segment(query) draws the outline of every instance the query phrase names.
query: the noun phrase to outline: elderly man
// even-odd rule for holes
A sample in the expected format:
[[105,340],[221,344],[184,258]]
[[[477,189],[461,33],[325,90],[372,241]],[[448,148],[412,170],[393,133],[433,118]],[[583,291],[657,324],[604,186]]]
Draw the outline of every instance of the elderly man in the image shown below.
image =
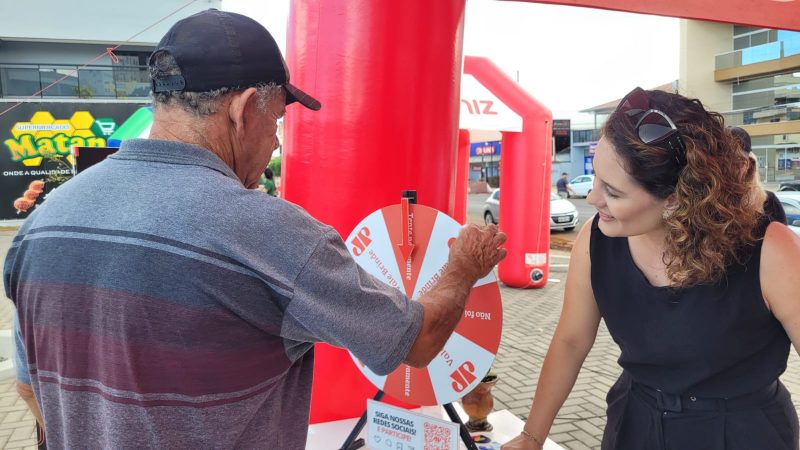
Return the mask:
[[460,319],[471,287],[504,257],[504,235],[495,228],[466,227],[452,246],[447,270],[438,285],[416,303],[364,272],[354,262],[336,231],[314,220],[299,207],[253,190],[277,145],[276,123],[291,102],[319,110],[320,103],[291,84],[276,42],[260,24],[241,15],[209,10],[180,21],[167,32],[150,59],[154,98],[154,121],[150,139],[126,141],[117,153],[55,190],[25,223],[11,246],[4,268],[6,293],[17,305],[31,385],[41,407],[50,448],[232,448],[303,449],[306,441],[314,341],[345,347],[377,373],[386,374],[403,362],[416,367],[426,366],[440,350]]

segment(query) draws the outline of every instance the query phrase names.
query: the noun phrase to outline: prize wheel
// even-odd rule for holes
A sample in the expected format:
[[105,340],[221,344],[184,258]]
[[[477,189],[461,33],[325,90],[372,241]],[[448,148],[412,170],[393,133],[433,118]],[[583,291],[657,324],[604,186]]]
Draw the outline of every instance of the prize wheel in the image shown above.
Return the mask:
[[[403,203],[379,209],[362,220],[351,233],[346,242],[353,257],[362,268],[385,283],[402,291],[410,298],[415,301],[434,286],[444,272],[448,260],[449,246],[459,233],[461,225],[444,213],[429,207],[409,203],[403,198]],[[442,350],[425,369],[417,369],[403,364],[387,376],[376,375],[351,353],[358,368],[375,386],[396,399],[416,405],[440,405],[456,401],[475,387],[490,369],[499,345],[502,329],[502,308],[498,284],[493,272],[473,285],[462,319]]]

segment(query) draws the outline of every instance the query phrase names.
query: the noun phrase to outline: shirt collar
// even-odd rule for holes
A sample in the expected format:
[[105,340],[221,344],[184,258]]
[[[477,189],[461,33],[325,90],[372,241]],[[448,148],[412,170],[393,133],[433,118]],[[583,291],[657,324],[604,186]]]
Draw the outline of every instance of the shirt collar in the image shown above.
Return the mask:
[[218,156],[208,149],[191,144],[181,142],[150,139],[130,139],[122,142],[120,150],[108,157],[113,159],[142,161],[184,165],[195,165],[209,168],[241,182],[232,169],[221,160]]

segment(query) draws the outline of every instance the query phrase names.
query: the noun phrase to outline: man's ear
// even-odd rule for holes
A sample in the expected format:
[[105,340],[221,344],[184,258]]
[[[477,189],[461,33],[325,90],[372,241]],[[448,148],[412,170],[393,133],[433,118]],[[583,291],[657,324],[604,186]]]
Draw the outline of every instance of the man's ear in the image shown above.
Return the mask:
[[234,95],[228,107],[228,112],[229,118],[233,125],[234,130],[238,133],[244,132],[247,124],[247,113],[249,108],[255,108],[255,99],[256,89],[251,87],[240,93],[238,95]]

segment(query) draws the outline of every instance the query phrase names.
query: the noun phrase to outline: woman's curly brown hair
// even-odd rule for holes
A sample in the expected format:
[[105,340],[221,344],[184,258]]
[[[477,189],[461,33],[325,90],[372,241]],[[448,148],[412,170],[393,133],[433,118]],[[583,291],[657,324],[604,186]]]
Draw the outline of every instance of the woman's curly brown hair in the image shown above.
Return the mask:
[[646,91],[650,99],[650,108],[661,110],[674,121],[686,148],[686,164],[682,167],[669,149],[642,143],[634,129],[635,124],[626,114],[616,111],[609,118],[602,133],[614,146],[627,172],[646,190],[658,199],[665,199],[675,193],[676,206],[665,218],[667,230],[664,258],[668,276],[673,286],[681,288],[718,282],[732,263],[744,263],[745,251],[759,239],[756,230],[762,211],[758,194],[760,186],[754,176],[757,169],[753,161],[742,148],[742,142],[726,129],[721,114],[707,111],[699,100],[659,91]]

